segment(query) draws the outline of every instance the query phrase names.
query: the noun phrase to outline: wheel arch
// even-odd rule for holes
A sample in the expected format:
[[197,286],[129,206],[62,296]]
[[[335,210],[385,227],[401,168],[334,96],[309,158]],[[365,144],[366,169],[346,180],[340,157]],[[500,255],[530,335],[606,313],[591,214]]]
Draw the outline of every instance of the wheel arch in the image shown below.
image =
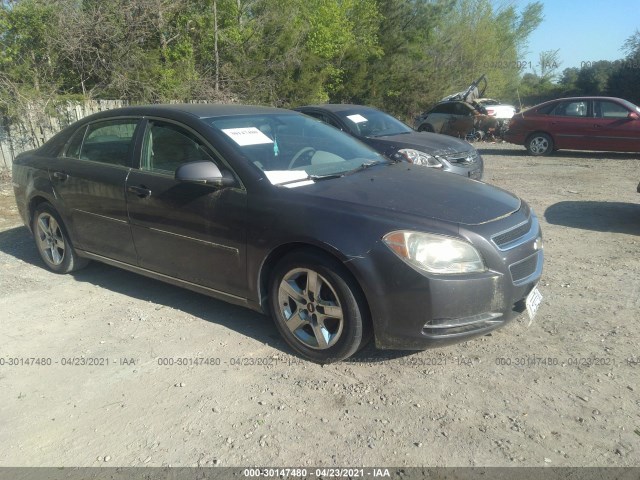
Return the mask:
[[[32,225],[35,212],[39,205],[46,203],[50,204],[57,212],[57,209],[53,205],[49,198],[39,193],[29,199],[27,211],[28,213],[28,222],[27,226],[32,232]],[[57,213],[60,214],[60,212]]]
[[257,281],[258,283],[257,288],[259,305],[264,312],[269,312],[268,297],[268,291],[269,281],[275,267],[281,259],[288,255],[298,251],[315,252],[332,260],[338,265],[341,270],[347,274],[352,281],[364,303],[366,321],[371,324],[371,313],[368,299],[357,276],[349,267],[346,262],[347,258],[338,251],[327,245],[322,246],[315,244],[300,241],[280,245],[272,250],[266,257],[259,269]]

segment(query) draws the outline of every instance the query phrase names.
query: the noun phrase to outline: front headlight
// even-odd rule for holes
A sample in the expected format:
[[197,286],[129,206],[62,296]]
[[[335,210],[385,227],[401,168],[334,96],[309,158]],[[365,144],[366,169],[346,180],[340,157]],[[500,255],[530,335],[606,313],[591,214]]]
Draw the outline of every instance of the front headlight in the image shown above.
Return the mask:
[[412,231],[395,231],[387,234],[383,237],[384,243],[399,257],[404,261],[415,268],[431,273],[444,274],[452,274],[482,272],[486,270],[483,260],[477,250],[470,244],[464,241],[449,237]]
[[443,164],[435,157],[424,152],[418,150],[412,149],[402,149],[397,152],[402,155],[410,162],[417,165],[421,165],[434,168],[442,168]]

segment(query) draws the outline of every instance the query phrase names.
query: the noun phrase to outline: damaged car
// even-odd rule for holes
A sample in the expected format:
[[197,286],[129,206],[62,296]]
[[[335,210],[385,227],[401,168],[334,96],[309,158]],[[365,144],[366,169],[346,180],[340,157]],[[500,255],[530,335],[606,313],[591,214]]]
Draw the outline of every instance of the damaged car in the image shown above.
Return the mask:
[[508,120],[517,112],[514,106],[501,104],[495,100],[483,97],[488,83],[484,74],[464,90],[445,97],[437,104],[417,117],[414,124],[415,129],[419,131],[433,132],[471,140],[481,140],[487,137],[502,137],[508,125]]
[[464,341],[500,328],[525,311],[533,319],[542,299],[537,286],[543,267],[543,246],[539,221],[527,203],[507,191],[467,178],[388,159],[351,136],[310,117],[289,110],[241,105],[179,104],[129,107],[97,113],[69,126],[38,149],[19,155],[13,165],[13,184],[18,211],[32,234],[44,266],[61,275],[79,270],[92,259],[270,315],[288,346],[307,360],[325,364],[348,358],[373,338],[378,348],[420,349]]
[[419,133],[389,114],[368,106],[342,104],[325,104],[299,107],[295,110],[324,122],[346,132],[389,158],[401,158],[411,163],[461,175],[481,181],[483,173],[483,160],[475,148],[466,142],[446,136],[432,133]]
[[462,101],[447,101],[438,104],[431,109],[425,112],[416,119],[415,126],[416,130],[423,132],[433,132],[460,138],[471,140],[480,140],[489,135],[494,135],[498,128],[498,123],[497,119],[487,114],[486,110]]

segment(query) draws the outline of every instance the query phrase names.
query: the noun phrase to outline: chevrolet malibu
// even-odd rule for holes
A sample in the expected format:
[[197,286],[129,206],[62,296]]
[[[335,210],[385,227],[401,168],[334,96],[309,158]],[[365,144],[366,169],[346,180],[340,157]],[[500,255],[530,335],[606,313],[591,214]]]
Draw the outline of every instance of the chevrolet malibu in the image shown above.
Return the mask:
[[500,327],[527,309],[532,318],[542,298],[536,286],[543,266],[542,240],[537,218],[525,202],[503,190],[456,175],[444,175],[427,168],[393,162],[348,135],[308,116],[280,109],[232,105],[175,105],[133,107],[98,113],[71,125],[38,149],[18,156],[13,168],[15,196],[22,219],[34,235],[36,247],[45,265],[55,273],[69,273],[82,267],[92,259],[270,314],[286,342],[300,355],[319,364],[346,359],[373,337],[378,348],[420,349],[465,340]]

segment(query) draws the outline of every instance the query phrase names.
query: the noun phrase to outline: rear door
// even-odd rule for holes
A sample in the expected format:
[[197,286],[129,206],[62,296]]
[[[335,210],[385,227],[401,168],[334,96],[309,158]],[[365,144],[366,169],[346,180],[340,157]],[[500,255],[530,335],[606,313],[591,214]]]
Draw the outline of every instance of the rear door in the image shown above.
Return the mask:
[[640,120],[627,118],[631,111],[623,105],[613,100],[594,100],[594,114],[593,123],[594,131],[593,133],[599,150],[614,151],[627,151],[640,152]]
[[212,161],[221,169],[230,169],[197,134],[184,125],[159,119],[149,119],[144,128],[140,166],[132,171],[127,180],[126,191],[129,216],[140,267],[236,296],[246,296],[246,229],[245,225],[246,191],[240,187],[219,187],[177,181],[174,177],[176,169],[183,163],[195,161]]
[[55,194],[60,202],[76,248],[128,263],[136,264],[136,256],[127,214],[125,195],[125,182],[131,168],[136,130],[140,120],[136,118],[124,118],[120,119],[97,121],[82,127],[70,138],[60,157],[52,161],[49,172]]

